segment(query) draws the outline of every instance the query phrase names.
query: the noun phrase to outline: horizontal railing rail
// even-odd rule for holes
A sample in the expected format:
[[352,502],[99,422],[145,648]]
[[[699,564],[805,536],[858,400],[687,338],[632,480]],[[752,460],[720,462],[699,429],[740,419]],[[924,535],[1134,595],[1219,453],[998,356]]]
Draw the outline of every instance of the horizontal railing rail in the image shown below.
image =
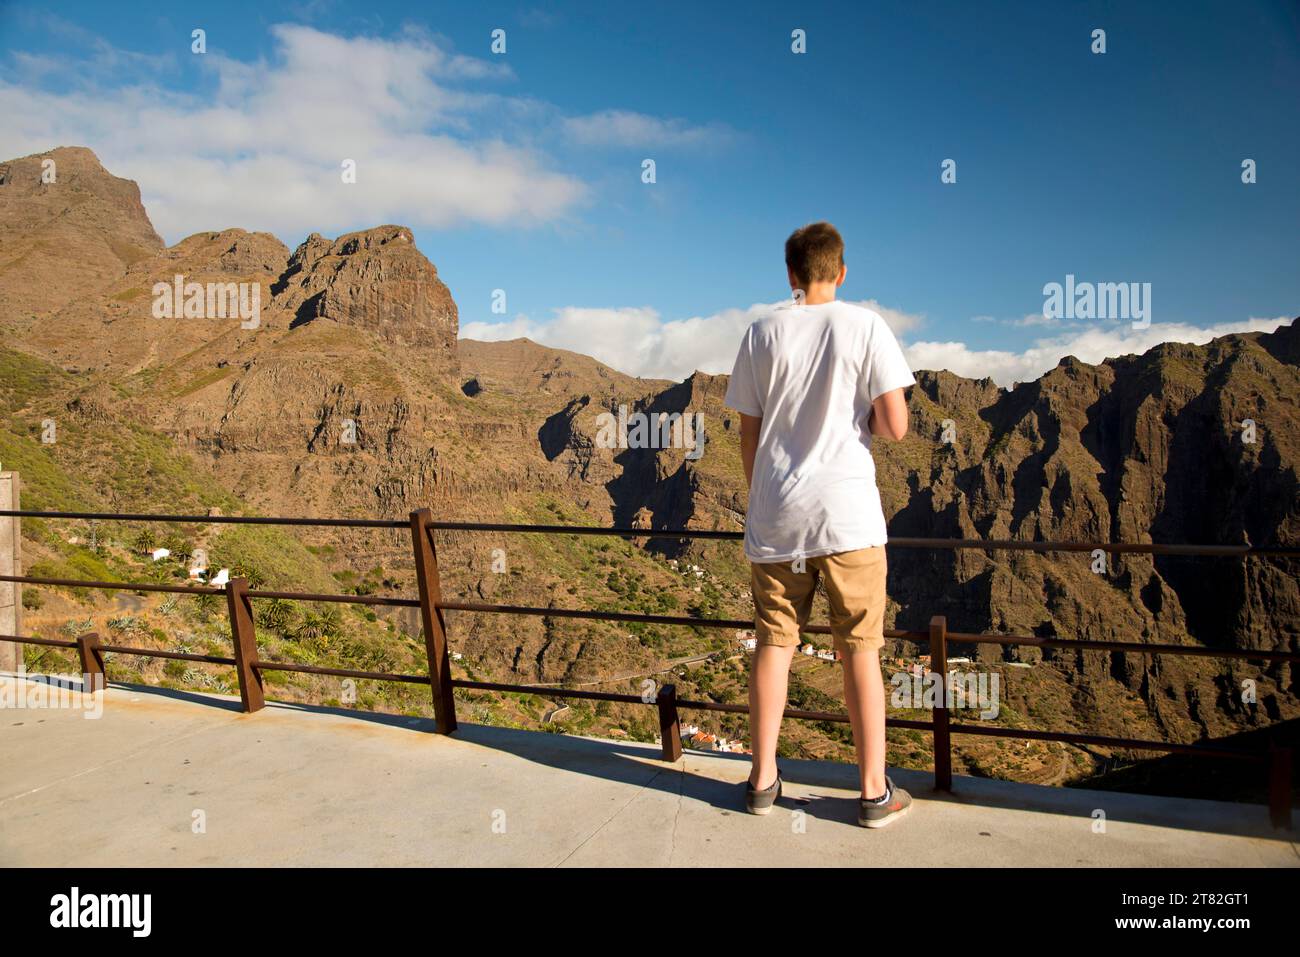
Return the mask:
[[[967,539],[912,537],[890,537],[887,548],[1004,550],[1042,552],[1091,552],[1101,550],[1110,553],[1223,557],[1300,555],[1300,546],[1280,545],[1253,546],[1247,545],[1095,542],[1049,541],[1044,542],[1013,539]],[[409,528],[409,521],[398,519],[331,519],[323,518],[127,513],[27,510],[0,510],[0,517],[19,517],[183,524],[201,523],[397,529]],[[655,538],[742,541],[743,531],[691,529],[653,529],[631,527],[451,522],[430,520],[429,527],[437,531],[594,535],[630,538]]]
[[[502,614],[702,628],[750,629],[753,620],[714,618],[443,600],[433,533],[437,531],[596,535],[642,538],[741,540],[744,533],[732,531],[451,522],[435,522],[429,509],[413,511],[407,520],[286,518],[250,516],[138,514],[0,509],[0,517],[132,522],[245,524],[393,529],[410,530],[419,598],[303,592],[250,588],[247,579],[238,576],[223,586],[87,580],[37,576],[0,575],[0,581],[56,587],[225,596],[235,656],[231,657],[186,653],[102,643],[94,632],[68,640],[0,634],[0,640],[77,650],[84,673],[94,688],[105,681],[105,654],[121,654],[234,666],[244,710],[251,712],[264,707],[263,671],[275,671],[427,685],[432,689],[435,731],[448,735],[456,730],[454,689],[650,705],[658,708],[663,758],[673,762],[681,757],[680,710],[748,714],[748,705],[677,698],[675,684],[660,685],[653,697],[569,688],[453,679],[443,612]],[[1013,728],[952,722],[946,700],[948,650],[951,644],[996,644],[1053,650],[1206,657],[1292,663],[1300,661],[1300,652],[1030,636],[948,632],[944,616],[933,616],[928,630],[885,629],[885,637],[929,646],[936,699],[930,721],[888,717],[886,726],[928,732],[933,736],[935,789],[952,790],[951,734],[964,734],[1259,762],[1268,764],[1270,818],[1276,827],[1291,827],[1292,749],[1274,745],[1266,753],[1200,743],[1189,744],[1068,732]],[[420,608],[429,673],[409,674],[329,667],[263,659],[257,649],[252,601],[265,599]],[[1221,557],[1300,556],[1298,546],[1186,545],[1160,543],[1048,542],[922,538],[894,538],[891,547],[1114,553]],[[786,709],[786,718],[847,724],[847,714]],[[829,635],[829,625],[809,624],[801,631]]]

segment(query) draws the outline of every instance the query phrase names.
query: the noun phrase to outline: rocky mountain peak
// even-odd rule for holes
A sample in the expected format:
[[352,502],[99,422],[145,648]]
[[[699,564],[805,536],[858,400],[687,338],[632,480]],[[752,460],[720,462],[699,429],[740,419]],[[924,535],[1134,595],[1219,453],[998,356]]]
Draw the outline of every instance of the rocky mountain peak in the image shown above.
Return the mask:
[[225,274],[236,276],[255,274],[270,274],[277,277],[286,270],[289,257],[289,250],[279,239],[268,233],[233,228],[219,231],[199,233],[186,238],[167,250],[166,257],[174,261],[172,268],[194,274]]
[[293,327],[322,319],[368,329],[391,343],[454,354],[458,328],[458,312],[447,286],[439,278],[435,266],[416,248],[412,232],[404,226],[386,225],[343,235],[332,241],[314,232],[293,253],[286,272],[273,289],[278,304],[293,313]]
[[99,219],[101,226],[111,225],[134,233],[144,245],[159,247],[163,245],[145,214],[138,185],[133,181],[114,176],[105,169],[94,152],[86,147],[61,147],[5,162],[0,165],[0,186],[6,187],[3,206],[7,222],[20,217],[14,203],[22,200],[32,222],[38,221],[53,211],[63,214],[73,214],[83,223]]
[[145,211],[137,183],[111,175],[91,150],[83,147],[63,147],[0,163],[0,264],[22,263],[22,269],[8,270],[0,289],[0,316],[15,316],[17,322],[28,323],[36,317],[51,314],[67,303],[99,290],[106,282],[123,275],[130,265],[159,251],[163,246]]
[[932,402],[940,406],[953,408],[989,405],[996,401],[1002,391],[989,377],[977,380],[964,378],[946,370],[918,370],[915,375],[918,387]]

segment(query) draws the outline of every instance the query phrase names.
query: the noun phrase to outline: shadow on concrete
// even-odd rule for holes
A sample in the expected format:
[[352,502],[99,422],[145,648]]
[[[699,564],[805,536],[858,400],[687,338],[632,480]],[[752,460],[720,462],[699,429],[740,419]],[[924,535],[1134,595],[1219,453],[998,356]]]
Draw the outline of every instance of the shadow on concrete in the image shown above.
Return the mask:
[[[941,802],[977,808],[995,808],[1061,815],[1080,819],[1081,826],[1091,827],[1097,811],[1104,812],[1106,823],[1133,823],[1218,834],[1229,834],[1293,842],[1294,831],[1273,830],[1264,805],[1226,803],[1036,785],[1001,780],[956,776],[953,793],[935,792],[931,772],[891,768],[890,777],[922,803]],[[633,782],[649,776],[643,786],[707,803],[723,812],[744,814],[744,786],[750,762],[745,755],[708,752],[685,752],[683,760],[670,766],[659,761],[659,746],[618,742],[464,724],[455,737],[527,760],[612,780]],[[776,805],[790,812],[801,810],[813,818],[857,825],[859,776],[856,766],[823,761],[781,759],[780,764],[786,791]],[[692,766],[705,762],[715,765],[711,774],[696,773]],[[719,777],[717,763],[734,764],[734,773]],[[913,809],[913,815],[924,815],[923,805]],[[802,794],[792,796],[789,785]],[[646,768],[660,771],[647,776]]]
[[106,687],[136,694],[144,694],[213,707],[238,713],[242,712],[242,704],[240,698],[208,693],[201,693],[165,688],[149,685],[132,684],[116,681],[109,681]]
[[[1101,810],[1107,823],[1131,823],[1216,834],[1229,834],[1294,843],[1295,832],[1271,828],[1267,806],[1037,785],[957,775],[952,793],[935,792],[930,771],[890,769],[891,778],[920,801],[909,817],[924,817],[926,803],[934,802],[1055,814],[1077,818],[1087,827]],[[451,738],[552,768],[659,791],[706,803],[722,812],[744,814],[744,785],[750,764],[746,755],[687,751],[676,764],[662,763],[658,745],[462,723]],[[857,794],[857,766],[824,761],[781,759],[782,780],[803,793],[799,797],[786,792],[776,806],[790,812],[800,810],[814,818],[843,823],[856,823],[858,799],[838,793],[817,794],[818,787]],[[295,702],[267,701],[267,709],[344,717],[430,736],[432,745],[439,739],[431,718],[386,714]],[[240,712],[239,698],[110,681],[110,687]],[[734,765],[734,772],[719,776],[718,763]],[[714,765],[710,774],[694,770],[705,764]]]

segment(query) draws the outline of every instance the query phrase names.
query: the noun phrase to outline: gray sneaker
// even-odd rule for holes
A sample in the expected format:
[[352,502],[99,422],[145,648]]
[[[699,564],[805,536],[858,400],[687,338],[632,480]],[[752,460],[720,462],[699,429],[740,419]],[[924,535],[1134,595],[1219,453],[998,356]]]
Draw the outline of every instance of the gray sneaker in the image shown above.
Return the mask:
[[860,804],[858,821],[861,826],[869,828],[883,828],[904,815],[910,810],[912,800],[908,792],[896,786],[887,775],[887,800],[878,803],[865,799],[860,799]]
[[747,811],[752,814],[763,815],[769,814],[776,800],[780,798],[782,789],[782,779],[779,771],[774,783],[766,789],[758,790],[747,780],[745,789]]

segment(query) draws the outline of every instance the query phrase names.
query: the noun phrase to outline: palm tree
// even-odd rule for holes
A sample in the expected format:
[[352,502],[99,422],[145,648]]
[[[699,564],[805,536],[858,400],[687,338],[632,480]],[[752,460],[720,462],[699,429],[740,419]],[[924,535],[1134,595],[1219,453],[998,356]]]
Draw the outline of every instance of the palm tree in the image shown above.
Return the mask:
[[133,540],[133,549],[137,552],[152,552],[157,546],[157,538],[154,529],[147,525],[139,531]]

